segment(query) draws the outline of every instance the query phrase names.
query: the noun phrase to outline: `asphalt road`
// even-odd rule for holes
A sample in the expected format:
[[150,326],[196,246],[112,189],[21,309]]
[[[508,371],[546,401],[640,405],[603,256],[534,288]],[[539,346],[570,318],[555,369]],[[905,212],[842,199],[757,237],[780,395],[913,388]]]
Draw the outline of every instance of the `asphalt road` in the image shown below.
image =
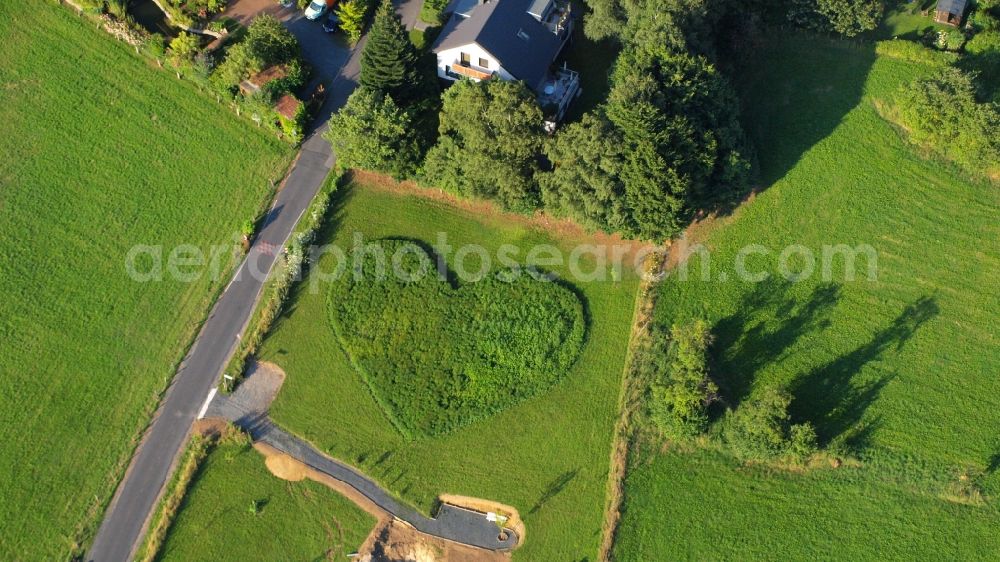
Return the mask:
[[[329,95],[316,126],[304,142],[299,156],[265,220],[255,242],[231,283],[216,303],[191,349],[179,368],[139,446],[107,510],[86,559],[99,562],[124,562],[131,558],[144,534],[163,489],[188,439],[191,426],[238,342],[256,303],[264,281],[276,260],[275,250],[282,248],[300,216],[311,202],[335,162],[329,145],[321,136],[330,113],[343,104],[356,86],[361,48],[353,50],[332,43],[334,38],[322,35],[318,22],[299,23],[295,16],[285,23],[303,42],[304,52],[320,73],[335,77],[329,89]],[[323,40],[322,50],[316,45]]]

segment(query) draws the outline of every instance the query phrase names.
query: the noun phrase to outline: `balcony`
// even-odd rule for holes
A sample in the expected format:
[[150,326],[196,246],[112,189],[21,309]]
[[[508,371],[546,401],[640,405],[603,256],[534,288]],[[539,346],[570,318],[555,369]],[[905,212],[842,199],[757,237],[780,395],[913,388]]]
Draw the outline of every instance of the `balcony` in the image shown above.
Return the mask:
[[552,127],[563,118],[570,104],[581,93],[579,74],[575,71],[568,69],[565,65],[552,73],[543,84],[538,92],[538,101],[543,110],[548,128]]
[[456,78],[466,77],[478,81],[492,79],[493,72],[470,65],[471,64],[456,61],[448,67],[448,74]]
[[548,11],[541,23],[564,42],[569,38],[573,28],[573,18],[571,1],[565,0],[556,0],[552,9]]

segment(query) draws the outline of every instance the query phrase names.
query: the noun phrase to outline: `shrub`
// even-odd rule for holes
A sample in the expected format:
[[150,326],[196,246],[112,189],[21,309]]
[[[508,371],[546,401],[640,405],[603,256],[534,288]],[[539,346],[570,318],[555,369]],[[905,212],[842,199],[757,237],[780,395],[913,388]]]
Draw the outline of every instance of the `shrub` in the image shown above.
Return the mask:
[[224,392],[232,391],[242,378],[249,359],[255,352],[283,308],[285,300],[293,284],[301,278],[304,268],[309,265],[306,249],[314,240],[316,232],[325,220],[331,197],[338,187],[340,175],[331,175],[320,193],[314,200],[297,226],[296,231],[280,256],[261,294],[260,301],[256,308],[240,341],[239,346],[224,370],[221,385]]
[[701,319],[684,325],[674,325],[667,334],[657,330],[651,331],[651,347],[646,350],[642,369],[648,371],[641,376],[653,380],[650,407],[652,420],[663,434],[672,439],[686,439],[703,433],[708,425],[708,406],[717,399],[718,388],[708,375],[707,351],[712,339],[708,324]]
[[147,55],[157,61],[159,61],[166,55],[166,49],[165,38],[160,34],[150,34],[146,39],[143,45],[143,49]]
[[169,48],[171,58],[175,65],[179,65],[185,62],[191,61],[198,50],[198,39],[192,34],[185,32],[181,32],[178,36],[171,41]]
[[996,103],[978,103],[976,97],[976,87],[970,75],[955,68],[948,68],[933,76],[921,79],[901,89],[894,98],[887,116],[904,128],[912,141],[939,153],[976,175],[984,175],[995,180],[1000,178],[1000,137],[996,133],[1000,128],[1000,111]]
[[794,425],[790,424],[788,410],[792,398],[785,390],[769,389],[739,406],[727,421],[724,431],[725,441],[737,456],[746,460],[761,461],[768,461],[790,456],[793,460],[800,462],[806,459],[816,451],[816,437],[814,428],[808,423]]
[[905,61],[930,64],[938,66],[943,66],[954,62],[957,58],[956,54],[933,50],[913,41],[898,39],[877,42],[875,51],[877,55]]
[[954,51],[958,51],[964,44],[966,39],[964,33],[958,30],[951,30],[947,31],[939,31],[936,36],[935,42],[935,46],[941,50]]

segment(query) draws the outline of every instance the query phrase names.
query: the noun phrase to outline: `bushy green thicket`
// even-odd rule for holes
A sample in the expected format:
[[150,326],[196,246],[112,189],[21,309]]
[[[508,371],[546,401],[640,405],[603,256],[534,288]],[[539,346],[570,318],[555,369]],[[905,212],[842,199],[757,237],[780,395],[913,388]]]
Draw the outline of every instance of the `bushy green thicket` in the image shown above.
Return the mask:
[[917,42],[901,39],[878,41],[875,45],[875,55],[889,57],[910,62],[923,63],[938,66],[942,66],[954,63],[958,57],[955,53],[932,49]]
[[641,370],[647,372],[643,377],[653,381],[651,387],[650,412],[652,420],[663,434],[672,439],[685,439],[699,435],[707,429],[709,420],[708,406],[717,399],[718,387],[709,377],[707,355],[712,339],[709,325],[704,320],[697,320],[687,324],[672,326],[669,332],[657,328],[651,332],[649,349],[645,350]]
[[1000,109],[996,103],[978,103],[976,97],[976,85],[969,74],[955,68],[948,68],[932,76],[920,79],[900,89],[893,100],[887,116],[902,127],[913,142],[939,153],[976,175],[984,175],[994,180],[1000,179]]
[[[455,288],[438,274],[437,261],[412,241],[386,240],[370,244],[348,261],[347,273],[333,282],[329,297],[330,320],[342,345],[385,413],[406,437],[441,434],[491,415],[550,387],[563,377],[580,352],[586,331],[582,304],[572,291],[555,282],[542,282],[526,274],[507,271],[490,274],[478,281]],[[378,250],[385,251],[385,275],[378,275]],[[393,271],[393,262],[412,279],[400,279]]]
[[796,462],[803,462],[817,450],[815,428],[809,423],[791,424],[788,409],[792,399],[791,395],[785,391],[776,389],[768,389],[758,396],[747,401],[739,406],[727,421],[724,431],[725,440],[734,453],[745,460],[768,461],[784,457]]

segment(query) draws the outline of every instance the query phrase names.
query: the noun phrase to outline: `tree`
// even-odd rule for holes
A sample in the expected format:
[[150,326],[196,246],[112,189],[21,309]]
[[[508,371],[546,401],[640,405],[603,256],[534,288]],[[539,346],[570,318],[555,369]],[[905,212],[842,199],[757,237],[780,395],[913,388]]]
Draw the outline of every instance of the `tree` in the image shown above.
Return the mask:
[[595,40],[611,38],[623,44],[642,45],[659,45],[679,51],[691,50],[702,55],[714,52],[714,34],[718,21],[726,12],[726,5],[731,0],[588,0],[591,12],[586,15],[584,31],[588,38]]
[[362,35],[364,27],[364,22],[367,15],[368,5],[368,0],[347,0],[340,3],[337,8],[337,15],[340,20],[340,28],[345,33],[352,44],[356,44],[360,39]]
[[384,0],[377,12],[361,57],[360,86],[389,95],[399,104],[404,106],[421,92],[422,88],[418,66],[419,56],[390,0]]
[[723,78],[705,57],[679,53],[655,44],[627,46],[621,54],[612,77],[613,85],[607,105],[607,115],[622,133],[625,158],[621,178],[637,235],[647,239],[662,240],[675,236],[699,209],[727,205],[739,199],[748,184],[749,164],[742,155],[744,140],[738,117],[736,98]]
[[461,195],[495,200],[505,209],[526,212],[537,207],[539,200],[538,189],[534,178],[538,170],[538,157],[544,136],[541,111],[533,94],[522,82],[490,80],[482,82],[460,81],[444,92],[437,144],[429,150],[424,166],[423,182]]
[[325,136],[331,143],[337,156],[339,165],[345,168],[357,168],[388,173],[399,179],[409,176],[416,168],[418,157],[417,142],[413,139],[409,115],[397,106],[391,97],[365,87],[359,87],[349,98],[345,106],[330,118],[328,131]]
[[724,434],[726,441],[738,456],[747,460],[765,461],[772,460],[785,456],[791,457],[798,462],[804,461],[817,450],[815,429],[808,423],[791,425],[788,411],[792,396],[785,391],[771,388],[738,407],[725,427]]
[[851,37],[863,32],[875,29],[881,21],[883,14],[883,2],[868,0],[793,0],[789,3],[788,12],[789,20],[804,28],[820,31],[831,30],[843,35]]
[[244,42],[249,50],[249,55],[258,62],[262,68],[286,62],[299,56],[299,45],[294,36],[273,16],[266,14],[256,17],[251,23],[247,30],[247,34]]
[[845,36],[852,37],[862,32],[875,29],[881,21],[883,13],[883,5],[881,1],[863,0],[817,0],[817,9],[829,22],[832,29]]
[[587,114],[578,122],[566,126],[545,145],[545,153],[553,167],[552,171],[539,174],[538,179],[544,208],[554,216],[568,217],[588,227],[608,232],[621,232],[628,236],[635,236],[635,228],[625,201],[625,189],[620,177],[623,168],[624,152],[618,132],[603,114]]
[[708,424],[708,406],[717,399],[718,388],[708,375],[707,351],[712,341],[709,325],[703,320],[696,320],[687,324],[672,326],[669,335],[658,331],[651,332],[651,347],[647,352],[646,377],[653,379],[651,391],[652,397],[650,408],[652,419],[664,434],[673,439],[686,439],[704,432]]
[[186,32],[181,32],[178,36],[171,41],[169,47],[171,58],[175,64],[178,64],[192,60],[198,49],[198,40],[194,35]]
[[[236,86],[244,79],[273,65],[287,63],[298,58],[300,53],[299,47],[296,39],[279,21],[272,16],[264,14],[255,18],[248,28],[245,38],[240,42],[228,48],[225,60],[217,68],[211,78],[223,91],[234,91]],[[291,68],[294,73],[302,68]]]

